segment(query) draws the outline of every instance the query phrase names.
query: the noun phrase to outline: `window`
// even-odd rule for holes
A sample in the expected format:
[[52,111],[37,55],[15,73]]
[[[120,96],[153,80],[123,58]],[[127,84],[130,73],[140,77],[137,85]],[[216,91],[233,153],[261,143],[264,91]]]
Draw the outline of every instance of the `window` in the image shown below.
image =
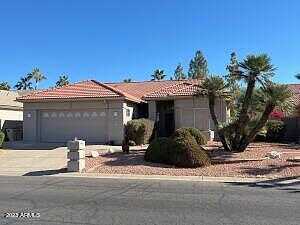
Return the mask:
[[97,112],[93,112],[91,115],[91,117],[92,117],[94,118],[98,116]]
[[43,113],[43,118],[49,118],[49,114],[47,113]]
[[80,112],[76,112],[75,114],[75,118],[80,118],[81,117],[81,113]]

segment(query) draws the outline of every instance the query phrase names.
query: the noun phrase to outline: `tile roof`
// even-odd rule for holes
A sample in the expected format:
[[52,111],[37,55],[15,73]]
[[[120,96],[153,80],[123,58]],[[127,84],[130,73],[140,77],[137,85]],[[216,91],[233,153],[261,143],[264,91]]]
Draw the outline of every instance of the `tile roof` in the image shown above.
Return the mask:
[[99,98],[103,97],[110,98],[116,98],[121,97],[121,95],[101,85],[97,82],[90,80],[92,81],[84,81],[59,88],[55,88],[36,92],[31,94],[22,96],[23,97],[18,98],[19,101],[33,100],[61,99],[68,99],[75,98],[73,99],[84,98]]
[[101,83],[94,80],[84,81],[70,85],[61,88],[47,89],[49,90],[40,91],[27,95],[18,98],[18,101],[29,101],[58,100],[69,99],[92,98],[124,98],[136,102],[140,102],[146,99],[151,98],[155,98],[175,96],[186,96],[193,95],[197,89],[198,80],[170,81],[147,81],[141,82],[119,83]]
[[296,105],[300,105],[300,84],[289,84],[288,86],[290,89],[294,94],[293,98],[294,102]]
[[186,82],[181,82],[183,83],[178,83],[168,87],[168,88],[161,89],[157,91],[144,95],[144,99],[162,98],[169,97],[184,96],[188,96],[195,95],[199,89],[199,87],[197,84]]

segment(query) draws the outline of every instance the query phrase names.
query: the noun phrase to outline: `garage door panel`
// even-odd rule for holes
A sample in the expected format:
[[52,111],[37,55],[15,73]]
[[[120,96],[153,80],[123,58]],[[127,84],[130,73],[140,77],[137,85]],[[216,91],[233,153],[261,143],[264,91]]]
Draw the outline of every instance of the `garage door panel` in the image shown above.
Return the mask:
[[91,142],[106,142],[106,130],[107,116],[105,110],[94,110],[70,111],[64,110],[66,111],[41,111],[40,122],[41,126],[40,128],[41,140],[44,142],[65,142],[72,139],[75,137]]

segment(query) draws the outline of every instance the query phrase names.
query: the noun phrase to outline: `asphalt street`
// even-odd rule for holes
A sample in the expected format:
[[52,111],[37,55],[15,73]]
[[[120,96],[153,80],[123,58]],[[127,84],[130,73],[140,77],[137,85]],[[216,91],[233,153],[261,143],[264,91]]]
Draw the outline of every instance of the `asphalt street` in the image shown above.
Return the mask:
[[87,178],[69,178],[44,176],[30,177],[16,177],[0,176],[0,224],[60,225],[64,224],[113,225],[123,224],[128,225],[198,225],[202,224],[209,225],[226,225],[245,224],[254,225],[258,224],[273,225],[300,225],[300,190],[298,181],[279,185],[266,184],[262,183],[258,184],[226,183],[178,181],[109,179]]

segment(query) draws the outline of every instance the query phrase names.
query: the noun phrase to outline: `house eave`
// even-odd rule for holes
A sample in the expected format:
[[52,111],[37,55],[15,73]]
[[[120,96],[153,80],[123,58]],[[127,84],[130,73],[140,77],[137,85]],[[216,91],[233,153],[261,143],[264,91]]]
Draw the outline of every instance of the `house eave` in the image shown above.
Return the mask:
[[36,99],[17,99],[18,102],[27,103],[35,103],[54,102],[66,102],[85,101],[94,101],[94,100],[99,101],[103,101],[110,100],[108,101],[121,100],[126,100],[138,103],[144,101],[142,100],[140,101],[133,99],[122,97],[107,97],[103,98],[99,97],[89,97],[85,98],[83,97],[80,97],[76,98],[54,98]]
[[153,101],[168,100],[183,99],[191,98],[196,97],[200,97],[196,95],[185,95],[183,96],[172,96],[156,97],[149,97],[143,98],[144,100],[149,101]]

